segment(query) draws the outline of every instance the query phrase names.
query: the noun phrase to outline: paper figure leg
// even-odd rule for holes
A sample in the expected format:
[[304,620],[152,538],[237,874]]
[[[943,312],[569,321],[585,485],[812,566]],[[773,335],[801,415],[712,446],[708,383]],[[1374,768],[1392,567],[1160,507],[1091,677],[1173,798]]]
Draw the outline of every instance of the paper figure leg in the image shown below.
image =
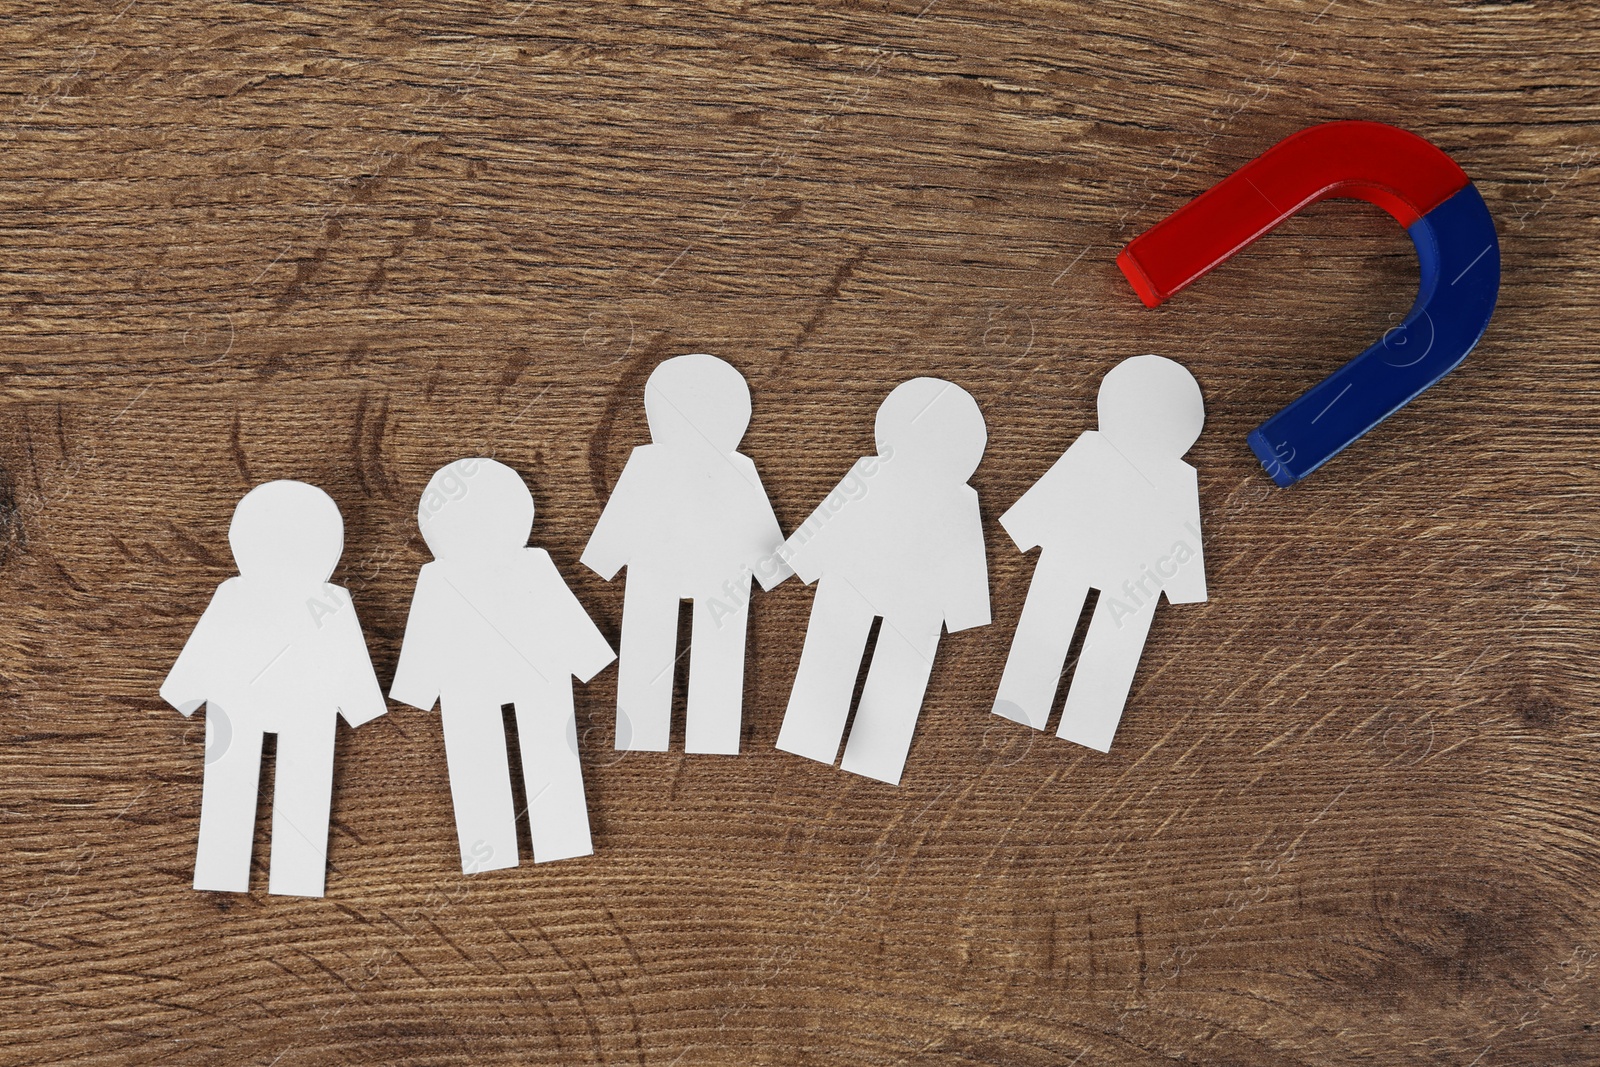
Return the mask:
[[299,724],[278,733],[273,805],[269,892],[274,894],[319,897],[324,894],[337,717],[331,714],[320,720]]
[[193,885],[195,889],[247,893],[261,770],[262,731],[230,722],[222,710],[211,704],[206,711],[208,731],[222,731],[224,722],[231,728],[227,738],[208,742],[203,782],[198,844]]
[[519,699],[516,704],[520,753],[525,780],[534,862],[539,863],[592,854],[593,850],[579,756],[572,688],[569,680],[562,680]]
[[1102,752],[1108,752],[1128,696],[1157,604],[1151,600],[1130,613],[1123,602],[1110,595],[1100,596],[1069,689],[1057,736]]
[[900,780],[922,704],[940,636],[939,623],[935,622],[930,632],[925,626],[902,630],[885,617],[840,768],[894,785]]
[[641,578],[630,572],[625,590],[618,682],[618,710],[615,748],[645,751],[667,751],[669,738],[680,598],[671,586]]
[[1086,583],[1065,572],[1046,554],[1036,568],[1004,669],[993,710],[997,715],[1043,730],[1058,689],[1070,644],[1089,589]]
[[850,708],[856,677],[874,616],[873,610],[849,583],[822,578],[815,596],[796,676],[776,745],[778,749],[830,764],[836,758]]
[[516,867],[518,863],[517,834],[508,753],[501,705],[492,697],[450,693],[441,698],[441,714],[453,805],[463,872],[467,873]]
[[735,589],[733,598],[709,597],[695,599],[692,629],[685,748],[690,753],[739,754],[746,641],[749,614],[750,580],[746,578],[742,590]]

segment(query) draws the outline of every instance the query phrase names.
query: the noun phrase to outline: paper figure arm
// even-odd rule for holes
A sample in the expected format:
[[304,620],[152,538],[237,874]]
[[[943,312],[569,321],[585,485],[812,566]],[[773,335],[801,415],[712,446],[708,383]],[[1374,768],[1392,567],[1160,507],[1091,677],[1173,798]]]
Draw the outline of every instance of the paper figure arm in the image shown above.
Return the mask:
[[189,716],[212,695],[211,688],[220,659],[227,654],[225,634],[233,608],[236,577],[225,581],[218,587],[160,688],[161,697],[185,716]]
[[1179,543],[1192,550],[1192,557],[1178,564],[1176,575],[1164,582],[1164,590],[1169,603],[1199,603],[1207,600],[1207,591],[1199,506],[1198,481],[1196,470],[1183,463],[1185,479],[1183,503],[1178,513],[1182,521],[1178,534]]
[[641,457],[642,448],[635,448],[624,467],[579,561],[607,581],[612,580],[620,569],[628,563],[633,550],[633,539],[639,529],[649,530],[652,517],[639,515],[637,502],[645,486],[641,484],[647,477]]
[[828,549],[839,539],[840,527],[845,525],[841,515],[849,508],[849,496],[844,493],[845,486],[860,483],[863,465],[871,461],[877,463],[877,457],[864,457],[854,464],[851,470],[780,547],[780,557],[807,586],[818,580],[826,568],[831,553]]
[[567,657],[561,668],[585,683],[615,659],[616,654],[564,580],[547,551],[530,547],[527,551],[533,574],[532,591],[537,609],[545,614],[555,631]]
[[945,626],[952,633],[970,628],[987,625],[992,621],[985,549],[977,493],[969,486],[962,486],[963,506],[959,523],[948,534],[952,548],[952,572],[943,578],[950,584],[945,606]]
[[734,462],[750,487],[750,503],[753,540],[766,547],[761,557],[754,561],[754,576],[764,590],[770,591],[795,573],[780,551],[784,538],[768,497],[753,461],[741,453],[733,453]]
[[324,585],[325,595],[342,603],[344,608],[324,618],[326,678],[339,711],[353,729],[384,714],[387,706],[375,674],[350,594],[343,587]]
[[425,711],[431,710],[439,697],[442,684],[441,653],[439,581],[435,563],[428,563],[421,568],[408,615],[399,658],[390,690],[390,697],[399,702]]
[[1027,552],[1043,543],[1051,534],[1051,521],[1063,506],[1070,507],[1076,489],[1092,475],[1091,447],[1086,441],[1087,435],[1081,435],[1063,454],[1000,518],[1000,523],[1021,551]]
[[778,550],[780,561],[793,574],[797,575],[803,584],[809,585],[817,581],[822,571],[821,553],[814,547],[808,547],[815,532],[813,527],[816,513],[811,516],[785,540]]

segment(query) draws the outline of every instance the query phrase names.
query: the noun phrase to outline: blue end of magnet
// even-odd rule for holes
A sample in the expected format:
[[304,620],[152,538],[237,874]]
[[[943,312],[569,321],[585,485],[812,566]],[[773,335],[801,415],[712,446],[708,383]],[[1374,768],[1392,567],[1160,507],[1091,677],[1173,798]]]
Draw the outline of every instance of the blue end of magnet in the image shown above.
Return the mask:
[[1418,252],[1420,272],[1419,296],[1404,321],[1377,342],[1259,426],[1249,436],[1249,444],[1277,485],[1287,486],[1299,481],[1416,397],[1461,363],[1484,334],[1496,304],[1500,278],[1499,247],[1492,219],[1477,189],[1470,183],[1422,217],[1408,229]]
[[[1247,442],[1267,472],[1278,486],[1285,487],[1292,485],[1299,478],[1285,464],[1285,458],[1278,455],[1263,433],[1263,428],[1258,428],[1248,433]],[[1293,450],[1288,450],[1287,459],[1293,460]]]

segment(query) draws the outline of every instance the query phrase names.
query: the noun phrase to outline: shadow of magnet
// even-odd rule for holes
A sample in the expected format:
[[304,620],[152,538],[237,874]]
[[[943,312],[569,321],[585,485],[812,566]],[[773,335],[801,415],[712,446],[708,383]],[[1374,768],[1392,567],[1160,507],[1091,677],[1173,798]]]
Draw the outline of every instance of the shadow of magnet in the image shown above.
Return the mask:
[[1497,300],[1500,272],[1498,240],[1488,209],[1466,174],[1444,152],[1418,136],[1383,123],[1342,121],[1314,126],[1286,138],[1130,242],[1118,257],[1118,264],[1145,304],[1154,308],[1313,202],[1336,197],[1362,199],[1381,207],[1408,229],[1420,259],[1420,292],[1402,324],[1249,433],[1248,443],[1279,487],[1299,481],[1443,377],[1466,357],[1485,331]]

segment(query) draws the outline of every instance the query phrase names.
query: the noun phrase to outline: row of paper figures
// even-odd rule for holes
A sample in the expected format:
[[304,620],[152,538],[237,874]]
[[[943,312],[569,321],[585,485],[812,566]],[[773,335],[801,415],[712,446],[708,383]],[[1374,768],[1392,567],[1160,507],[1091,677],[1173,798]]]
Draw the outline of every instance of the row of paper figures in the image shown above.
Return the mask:
[[[750,584],[770,590],[793,573],[818,589],[776,747],[831,765],[837,756],[871,626],[883,620],[840,766],[891,784],[899,782],[941,635],[992,621],[978,494],[968,483],[986,447],[986,425],[972,396],[949,381],[919,377],[895,387],[876,413],[876,454],[861,459],[797,531],[784,538],[752,459],[737,451],[751,415],[750,391],[738,370],[709,354],[666,359],[647,380],[644,405],[652,443],[633,450],[580,560],[607,581],[627,568],[618,681],[616,747],[661,752],[668,744],[680,602],[693,600],[685,743],[688,753],[738,753]],[[516,866],[517,834],[502,706],[514,705],[534,857],[539,863],[593,852],[577,746],[572,678],[587,681],[617,657],[542,549],[527,547],[536,508],[519,474],[492,459],[462,459],[435,473],[417,511],[420,530],[435,559],[420,569],[390,697],[420,709],[439,708],[464,871]],[[321,896],[324,886],[337,714],[356,727],[387,710],[348,592],[328,582],[343,551],[342,516],[325,492],[299,481],[275,481],[255,487],[237,504],[228,535],[240,575],[221,584],[160,690],[185,716],[206,703],[208,739],[195,877],[196,889],[247,891],[264,733],[277,734],[269,892]],[[1206,599],[1196,471],[1183,461],[1205,418],[1199,387],[1185,367],[1159,355],[1127,358],[1105,376],[1098,397],[1099,431],[1086,432],[999,520],[1021,550],[1042,549],[993,710],[1036,729],[1044,728],[1089,589],[1101,590],[1066,700],[1058,736],[1106,752],[1122,712],[1159,596],[1190,603]]]

